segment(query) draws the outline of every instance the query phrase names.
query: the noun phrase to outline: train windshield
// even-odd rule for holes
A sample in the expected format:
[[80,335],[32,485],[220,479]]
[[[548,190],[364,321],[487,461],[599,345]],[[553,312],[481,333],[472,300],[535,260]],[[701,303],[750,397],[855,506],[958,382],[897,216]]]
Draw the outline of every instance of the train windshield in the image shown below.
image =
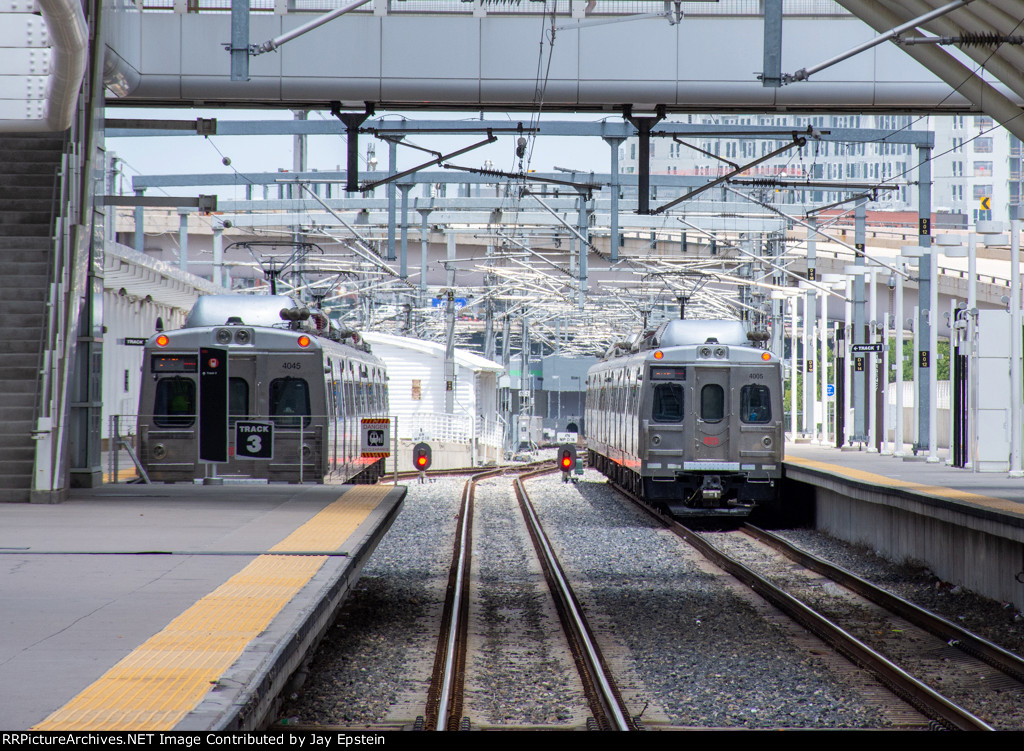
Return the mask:
[[652,418],[655,422],[681,422],[683,418],[683,389],[680,384],[672,383],[657,384],[654,388]]
[[746,385],[741,388],[740,397],[740,419],[746,423],[766,423],[771,421],[771,411],[770,392],[768,387],[763,385]]
[[307,427],[310,423],[310,402],[309,389],[306,381],[300,378],[286,377],[270,381],[270,399],[269,410],[272,421],[280,427],[299,427],[299,416],[306,416],[302,423]]
[[182,377],[162,378],[157,383],[153,411],[153,418],[154,424],[160,427],[189,427],[194,423],[196,411],[196,387],[195,382],[188,378]]

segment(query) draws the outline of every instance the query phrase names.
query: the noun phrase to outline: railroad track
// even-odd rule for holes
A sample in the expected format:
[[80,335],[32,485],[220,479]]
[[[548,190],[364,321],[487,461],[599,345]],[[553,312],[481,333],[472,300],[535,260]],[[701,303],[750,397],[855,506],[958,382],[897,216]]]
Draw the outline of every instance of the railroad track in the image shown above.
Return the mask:
[[558,470],[551,461],[512,469],[500,468],[474,474],[465,485],[437,648],[425,713],[416,723],[417,730],[452,730],[469,729],[469,718],[463,715],[469,603],[469,587],[472,544],[473,507],[476,485],[483,480],[509,473],[515,473],[514,490],[576,665],[592,715],[587,727],[604,730],[634,730],[637,725],[625,707],[581,607],[548,540],[523,484],[524,480]]
[[[822,614],[817,609],[780,587],[710,541],[705,536],[654,510],[620,487],[615,486],[620,493],[639,505],[717,566],[733,576],[859,667],[867,671],[890,690],[928,718],[936,729],[963,730],[994,730],[991,725],[917,678]],[[1020,659],[936,616],[926,618],[925,611],[906,603],[900,608],[924,622],[944,639],[963,642],[965,650],[985,655],[986,661],[1006,665],[1011,675],[1017,676],[1021,668]],[[779,550],[788,549],[793,557],[822,575],[830,577],[835,569],[801,551],[797,552],[782,539],[751,527],[748,533]],[[872,595],[862,595],[890,603],[899,599],[864,582],[860,587],[873,590]],[[843,584],[857,578],[850,574],[836,571],[838,583]]]

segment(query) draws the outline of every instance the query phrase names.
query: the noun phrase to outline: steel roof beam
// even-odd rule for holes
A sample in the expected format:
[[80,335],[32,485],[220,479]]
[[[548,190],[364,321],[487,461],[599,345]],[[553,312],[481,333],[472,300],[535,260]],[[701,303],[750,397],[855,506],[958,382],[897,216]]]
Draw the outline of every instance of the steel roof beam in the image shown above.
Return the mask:
[[[560,121],[540,122],[533,128],[510,125],[509,121],[487,120],[454,121],[450,120],[414,120],[400,121],[379,118],[366,122],[360,131],[373,135],[467,135],[492,133],[512,135],[522,132],[538,136],[575,137],[628,138],[638,136],[637,128],[627,122],[584,122]],[[335,120],[256,120],[244,121],[216,120],[216,135],[230,136],[309,135],[346,135],[346,126]],[[706,137],[762,139],[791,138],[794,129],[775,126],[690,124],[662,120],[651,132],[651,137]],[[105,124],[107,137],[182,136],[195,135],[196,121],[159,121],[152,121],[152,128],[144,120],[108,118]],[[863,142],[885,139],[891,143],[924,144],[931,136],[930,132],[905,130],[895,133],[885,129],[832,128],[813,132],[813,137],[824,141]],[[157,123],[167,123],[167,128],[156,127]]]

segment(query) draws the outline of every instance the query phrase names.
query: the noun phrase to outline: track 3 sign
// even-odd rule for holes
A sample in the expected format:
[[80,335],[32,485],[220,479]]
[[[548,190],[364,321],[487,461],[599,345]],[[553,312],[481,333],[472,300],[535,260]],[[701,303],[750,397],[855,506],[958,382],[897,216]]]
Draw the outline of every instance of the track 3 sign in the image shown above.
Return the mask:
[[235,456],[239,459],[273,459],[273,423],[240,421],[235,424]]

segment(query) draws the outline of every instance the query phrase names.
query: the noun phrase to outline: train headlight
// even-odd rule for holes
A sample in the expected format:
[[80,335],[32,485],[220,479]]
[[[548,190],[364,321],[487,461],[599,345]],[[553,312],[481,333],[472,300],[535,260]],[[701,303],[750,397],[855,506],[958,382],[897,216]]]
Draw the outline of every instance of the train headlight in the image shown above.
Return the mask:
[[251,343],[252,337],[252,332],[248,329],[239,329],[235,331],[234,336],[235,343],[243,345]]
[[724,347],[718,347],[714,349],[714,354],[716,358],[724,358],[726,355],[726,351]]
[[160,347],[166,347],[169,342],[169,336],[162,334],[156,338],[156,344]]
[[304,443],[301,448],[302,459],[307,460],[311,458],[313,454],[313,451],[310,445]]
[[309,336],[303,335],[298,338],[297,342],[300,347],[305,348],[309,347],[311,340]]
[[762,439],[762,444],[767,448],[771,446],[773,442],[772,438],[769,436],[764,436]]
[[771,360],[771,354],[768,352],[764,352],[761,356],[762,360],[767,362]]
[[163,444],[159,443],[153,446],[151,451],[153,459],[159,460],[163,460],[167,455],[167,449]]
[[711,357],[712,351],[710,347],[700,347],[699,353],[700,357],[707,358]]
[[656,350],[653,355],[654,359],[659,360],[663,359],[664,355],[664,353],[660,350]]
[[225,345],[229,344],[232,340],[232,332],[227,329],[218,329],[215,334],[215,338],[218,344]]

